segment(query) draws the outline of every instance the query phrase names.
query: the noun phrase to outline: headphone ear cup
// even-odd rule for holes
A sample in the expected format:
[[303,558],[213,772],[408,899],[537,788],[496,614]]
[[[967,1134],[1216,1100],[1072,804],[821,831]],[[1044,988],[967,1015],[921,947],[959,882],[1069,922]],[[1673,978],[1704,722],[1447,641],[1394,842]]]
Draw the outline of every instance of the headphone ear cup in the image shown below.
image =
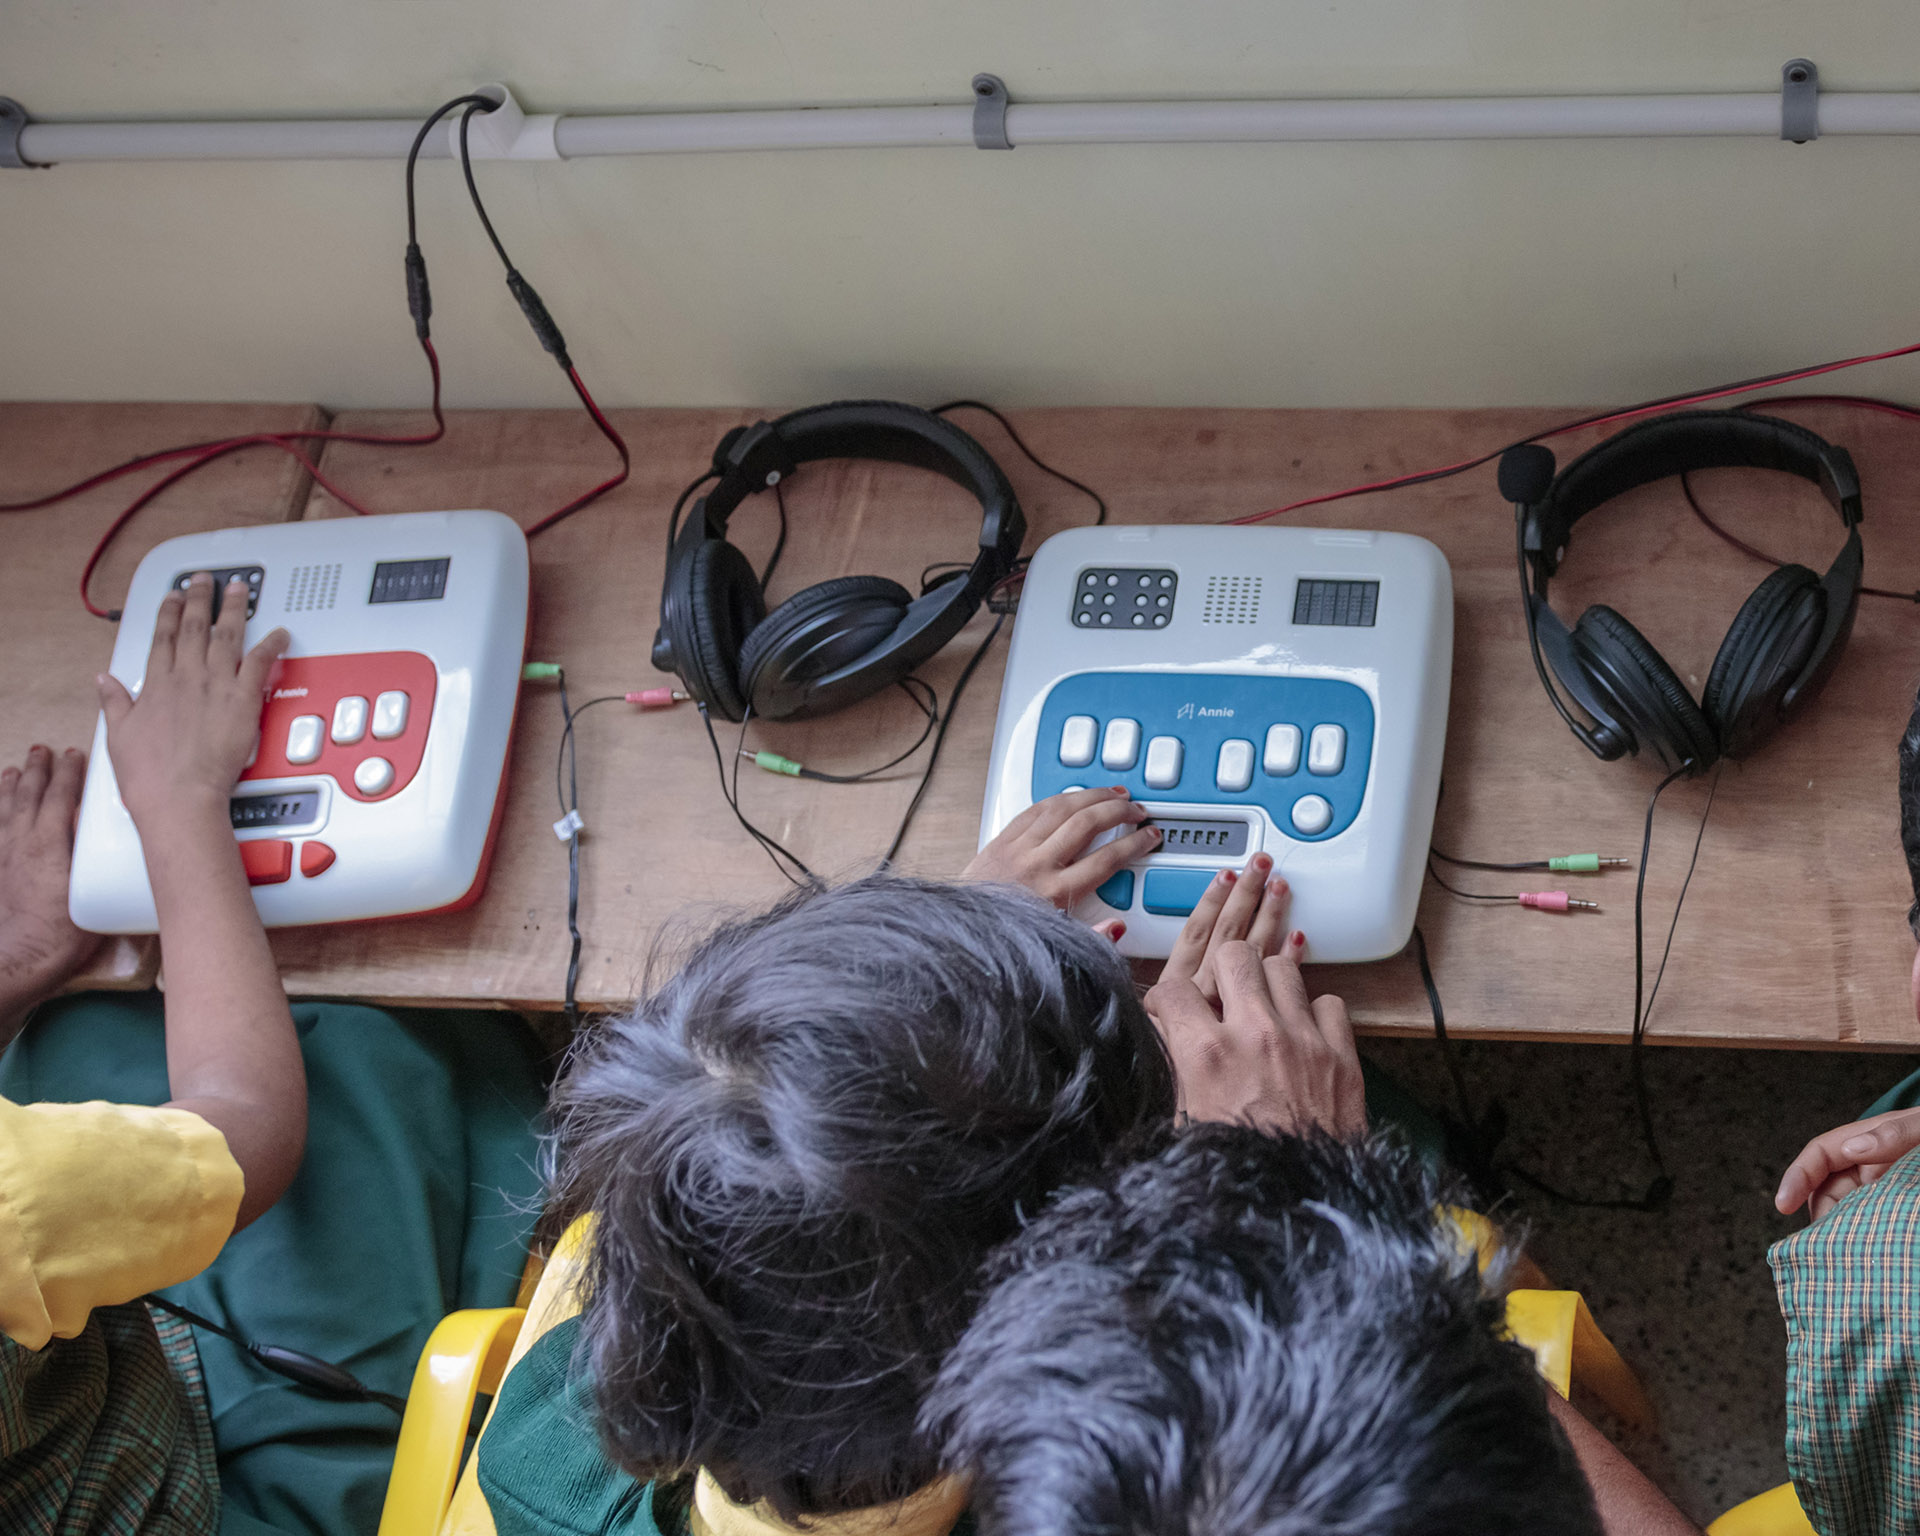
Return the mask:
[[1696,773],[1712,765],[1718,756],[1718,735],[1706,714],[1653,646],[1620,613],[1605,605],[1593,605],[1581,616],[1572,633],[1573,649],[1593,681],[1613,700],[1644,746],[1648,744],[1671,770],[1689,762]]
[[[748,636],[739,654],[738,671],[741,691],[758,718],[773,720],[805,717],[817,711],[808,686],[823,675],[859,659],[893,631],[912,600],[906,589],[890,579],[868,575],[837,577],[800,591],[779,606]],[[888,686],[897,678],[878,675],[864,682],[857,695],[839,695],[824,708],[837,708]]]
[[1769,574],[1742,605],[1715,658],[1703,697],[1704,709],[1716,728],[1723,756],[1743,758],[1781,723],[1780,702],[1802,670],[1819,635],[1825,600],[1819,576],[1804,565],[1786,564]]
[[765,599],[751,565],[740,551],[722,539],[707,539],[692,550],[687,561],[682,605],[675,605],[685,620],[671,637],[682,677],[692,695],[731,722],[744,719],[746,702],[738,681],[737,666],[743,643],[765,618]]

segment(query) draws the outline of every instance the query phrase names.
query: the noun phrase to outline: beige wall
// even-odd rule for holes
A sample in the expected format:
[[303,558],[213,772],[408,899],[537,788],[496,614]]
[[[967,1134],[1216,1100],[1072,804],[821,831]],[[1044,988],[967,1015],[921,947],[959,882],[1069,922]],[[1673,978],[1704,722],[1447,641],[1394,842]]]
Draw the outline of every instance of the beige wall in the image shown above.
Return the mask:
[[[606,403],[797,402],[840,394],[981,395],[1006,404],[1131,402],[1317,405],[1599,402],[1920,338],[1920,141],[1836,139],[1800,148],[1762,141],[1160,146],[709,155],[481,166],[496,223],[565,328],[587,378]],[[0,87],[41,117],[406,114],[486,78],[508,80],[531,112],[963,100],[971,73],[991,68],[1028,98],[1767,89],[1788,56],[1813,56],[1831,89],[1920,88],[1920,7],[1903,0],[1238,0],[671,0],[0,0]],[[425,389],[404,306],[397,164],[86,165],[0,175],[0,394],[15,398],[316,399],[333,406],[415,404]],[[498,268],[443,161],[424,167],[422,213],[451,402],[560,405],[570,397],[501,288]],[[1848,383],[1920,395],[1920,370],[1896,367]]]

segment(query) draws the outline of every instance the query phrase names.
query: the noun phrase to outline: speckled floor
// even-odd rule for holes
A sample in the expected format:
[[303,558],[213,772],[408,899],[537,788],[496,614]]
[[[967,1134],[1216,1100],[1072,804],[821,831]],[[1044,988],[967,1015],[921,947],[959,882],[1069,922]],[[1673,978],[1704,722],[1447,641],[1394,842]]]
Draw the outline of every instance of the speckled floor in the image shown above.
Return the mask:
[[[1628,1449],[1689,1514],[1702,1521],[1784,1479],[1784,1333],[1765,1256],[1767,1245],[1801,1223],[1776,1214],[1771,1202],[1781,1171],[1809,1137],[1851,1117],[1919,1064],[1920,1058],[1885,1055],[1658,1048],[1647,1051],[1647,1073],[1656,1121],[1677,1189],[1664,1214],[1574,1208],[1556,1202],[1511,1178],[1512,1210],[1530,1227],[1529,1250],[1559,1285],[1583,1291],[1598,1321],[1643,1379],[1661,1417],[1658,1432]],[[1634,1114],[1625,1048],[1479,1043],[1458,1048],[1475,1104],[1501,1103],[1509,1122],[1496,1162],[1520,1166],[1564,1191],[1585,1195],[1640,1194],[1651,1175]],[[1368,1040],[1362,1052],[1436,1107],[1452,1102],[1439,1050],[1432,1042]]]

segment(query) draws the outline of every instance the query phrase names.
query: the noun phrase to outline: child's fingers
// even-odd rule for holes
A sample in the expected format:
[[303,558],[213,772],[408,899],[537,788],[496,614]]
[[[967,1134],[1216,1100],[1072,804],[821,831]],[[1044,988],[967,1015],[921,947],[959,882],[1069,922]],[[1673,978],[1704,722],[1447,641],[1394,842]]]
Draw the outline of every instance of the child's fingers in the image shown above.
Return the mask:
[[1290,888],[1285,880],[1276,876],[1267,883],[1246,939],[1263,958],[1276,952],[1286,936],[1286,923],[1290,902]]
[[221,611],[212,624],[208,655],[222,659],[229,667],[237,665],[240,656],[245,625],[248,593],[247,584],[236,576],[228,582],[221,600]]
[[38,816],[39,824],[61,835],[65,840],[70,841],[78,811],[86,759],[82,752],[69,748],[53,759],[46,790],[41,801]]
[[1142,825],[1092,850],[1069,865],[1065,872],[1069,883],[1076,889],[1092,889],[1134,861],[1145,857],[1157,847],[1163,835],[1157,827]]
[[1054,868],[1064,868],[1086,853],[1091,843],[1103,833],[1120,826],[1144,820],[1147,813],[1131,800],[1105,792],[1089,792],[1100,795],[1095,802],[1073,811],[1041,844],[1039,852],[1044,861]]
[[31,822],[39,810],[49,780],[51,755],[47,746],[36,744],[30,748],[14,788],[12,814],[23,822]]
[[199,572],[192,575],[180,612],[174,647],[175,663],[204,661],[211,629],[212,579],[209,573]]
[[1196,904],[1171,948],[1162,975],[1192,981],[1206,955],[1218,915],[1232,891],[1235,880],[1233,871],[1223,869],[1211,881]]
[[1265,958],[1263,965],[1269,988],[1277,1008],[1295,1017],[1311,1018],[1316,1025],[1320,1022],[1314,1015],[1298,959],[1304,950],[1304,938],[1296,932],[1290,935],[1278,952]]
[[[1049,839],[1074,815],[1086,809],[1106,804],[1126,805],[1131,803],[1122,787],[1101,787],[1060,793],[1041,800],[1021,815],[1032,818],[1021,830],[1029,841],[1042,844]],[[1020,819],[1009,825],[1008,832],[1012,832]]]
[[175,658],[178,635],[186,600],[185,593],[172,589],[163,597],[158,610],[147,672],[151,676],[161,675],[171,667]]
[[1238,876],[1219,914],[1209,941],[1209,951],[1216,950],[1221,943],[1245,940],[1265,894],[1265,881],[1272,862],[1268,855],[1261,853],[1253,856]]
[[277,627],[259,641],[241,660],[238,677],[242,687],[255,695],[264,695],[273,667],[287,649],[290,642],[290,635],[285,629]]
[[1118,918],[1095,923],[1092,927],[1093,932],[1117,944],[1126,932],[1126,923]]
[[99,702],[109,730],[114,730],[133,707],[134,701],[124,684],[110,674],[103,673],[96,676],[96,684]]

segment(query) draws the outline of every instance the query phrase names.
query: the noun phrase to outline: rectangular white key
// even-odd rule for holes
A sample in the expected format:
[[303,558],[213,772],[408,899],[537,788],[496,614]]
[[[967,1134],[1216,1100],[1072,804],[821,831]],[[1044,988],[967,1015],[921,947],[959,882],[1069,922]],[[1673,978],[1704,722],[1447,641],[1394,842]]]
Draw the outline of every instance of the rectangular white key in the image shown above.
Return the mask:
[[1345,764],[1346,734],[1342,726],[1335,724],[1321,724],[1314,727],[1309,738],[1307,759],[1309,772],[1315,775],[1328,776],[1339,773]]
[[1063,725],[1058,755],[1061,764],[1070,767],[1086,766],[1092,762],[1094,756],[1098,723],[1092,716],[1076,715],[1068,718]]
[[1163,790],[1175,787],[1180,782],[1184,752],[1183,744],[1179,738],[1171,736],[1156,736],[1148,742],[1144,771],[1145,784],[1151,789]]
[[1216,767],[1216,788],[1228,792],[1246,791],[1251,782],[1253,771],[1253,745],[1251,741],[1240,739],[1230,739],[1222,744],[1219,750]]
[[1270,776],[1286,776],[1297,772],[1300,763],[1302,734],[1298,726],[1290,724],[1276,724],[1268,729],[1264,740],[1263,771]]
[[337,701],[333,713],[330,732],[331,740],[337,744],[349,744],[357,742],[365,735],[368,719],[368,701],[364,696],[343,696]]
[[372,734],[375,739],[388,740],[398,737],[405,731],[409,714],[409,695],[400,689],[379,693],[374,702],[372,717]]
[[286,760],[292,764],[307,764],[316,761],[321,753],[325,723],[319,715],[300,715],[290,723],[285,751]]
[[1138,759],[1142,728],[1137,719],[1117,718],[1108,722],[1102,745],[1102,766],[1108,770],[1121,771],[1130,770]]

